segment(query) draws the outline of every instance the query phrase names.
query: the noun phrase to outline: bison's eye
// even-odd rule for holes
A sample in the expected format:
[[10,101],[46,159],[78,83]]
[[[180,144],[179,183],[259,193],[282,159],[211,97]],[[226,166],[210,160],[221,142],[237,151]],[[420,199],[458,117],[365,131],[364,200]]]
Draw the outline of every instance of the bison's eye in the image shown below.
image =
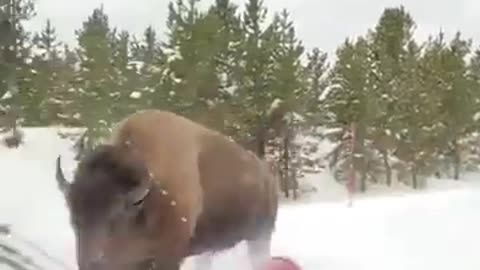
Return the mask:
[[132,205],[136,207],[142,207],[144,203],[146,197],[142,197],[144,198],[141,198],[137,200],[132,202]]
[[126,209],[129,211],[137,212],[139,210],[143,208],[145,203],[146,197],[142,197],[134,200],[127,200],[126,205]]
[[142,207],[150,191],[150,188],[146,188],[142,186],[140,186],[130,192],[127,196],[127,200],[129,205],[135,207],[135,208]]

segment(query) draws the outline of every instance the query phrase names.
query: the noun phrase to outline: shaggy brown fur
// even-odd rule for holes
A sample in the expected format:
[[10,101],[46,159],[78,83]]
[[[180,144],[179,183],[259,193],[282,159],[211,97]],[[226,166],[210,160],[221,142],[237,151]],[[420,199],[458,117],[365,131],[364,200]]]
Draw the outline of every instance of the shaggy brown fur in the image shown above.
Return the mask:
[[278,208],[277,183],[268,164],[219,133],[170,112],[147,110],[132,115],[120,122],[107,144],[97,148],[80,162],[72,185],[66,182],[58,163],[57,168],[57,181],[66,198],[68,204],[77,241],[78,261],[80,270],[141,269],[154,269],[177,270],[185,257],[229,248],[243,240],[247,241],[253,265],[260,263],[254,258],[258,252],[265,257],[269,256],[270,241],[274,226]]

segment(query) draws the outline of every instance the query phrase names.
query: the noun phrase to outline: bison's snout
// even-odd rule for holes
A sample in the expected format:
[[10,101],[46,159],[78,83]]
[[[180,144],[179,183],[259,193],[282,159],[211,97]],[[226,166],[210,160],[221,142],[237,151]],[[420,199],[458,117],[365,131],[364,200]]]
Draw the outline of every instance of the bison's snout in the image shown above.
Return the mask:
[[83,242],[81,238],[79,242],[80,243],[77,256],[78,256],[78,262],[79,270],[107,270],[106,260],[105,255],[101,247],[100,243],[96,241],[92,241],[93,238],[89,238],[89,241],[84,241]]
[[92,262],[87,263],[79,268],[79,270],[101,270],[105,269],[105,265],[102,262],[96,261]]
[[87,259],[80,263],[79,268],[79,270],[106,270],[108,269],[103,256],[104,255],[100,254],[90,259]]
[[151,261],[143,261],[139,263],[109,262],[105,260],[94,260],[79,266],[79,270],[125,270],[148,269],[152,269],[151,266]]

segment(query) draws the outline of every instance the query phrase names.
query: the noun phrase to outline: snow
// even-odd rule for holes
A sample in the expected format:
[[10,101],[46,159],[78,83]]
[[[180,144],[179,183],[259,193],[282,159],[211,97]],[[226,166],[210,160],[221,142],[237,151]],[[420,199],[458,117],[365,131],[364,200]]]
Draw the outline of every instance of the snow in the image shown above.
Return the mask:
[[479,121],[480,119],[480,112],[478,112],[474,114],[473,119],[475,121]]
[[140,72],[144,67],[145,66],[145,62],[143,61],[129,61],[128,66],[132,66],[134,67],[136,72]]
[[224,91],[229,94],[232,95],[235,93],[236,89],[238,89],[238,86],[234,84],[233,85],[223,88],[223,92]]
[[130,98],[134,99],[138,99],[141,98],[141,94],[142,96],[141,92],[137,91],[135,91],[130,94]]
[[322,101],[321,102],[325,101],[330,93],[334,90],[341,88],[341,85],[339,84],[333,84],[329,85],[323,90],[321,94],[318,98],[318,101]]
[[164,47],[163,50],[164,54],[168,56],[167,61],[169,63],[179,60],[181,60],[183,59],[181,54],[179,46],[175,46],[175,48],[173,49],[168,47]]
[[269,107],[268,113],[270,114],[274,111],[278,109],[279,107],[283,102],[281,99],[277,98],[271,103],[270,109]]
[[[72,143],[66,139],[63,140],[56,136],[55,129],[37,129],[25,129],[25,144],[18,148],[12,150],[0,145],[0,161],[2,165],[0,185],[5,188],[0,189],[0,197],[2,201],[0,205],[0,224],[11,224],[14,232],[42,247],[48,254],[55,254],[57,258],[62,258],[68,265],[74,263],[74,248],[72,240],[73,234],[69,228],[68,213],[65,208],[63,199],[56,188],[54,177],[55,159],[58,154],[63,154],[73,160],[73,154],[69,148]],[[54,265],[48,269],[62,269]],[[70,169],[69,164],[65,164],[66,170]]]
[[[289,201],[282,199],[272,251],[274,255],[286,255],[292,257],[306,270],[385,270],[418,270],[422,269],[449,270],[453,269],[472,270],[480,269],[480,262],[477,258],[477,247],[480,242],[480,215],[478,211],[480,204],[478,173],[469,173],[460,181],[428,179],[428,191],[414,191],[397,183],[391,188],[383,186],[371,186],[367,195],[355,196],[352,208],[346,206],[347,194],[343,186],[334,181],[328,169],[318,173],[307,174],[303,180],[317,191],[305,194],[300,201]],[[8,242],[34,258],[35,262],[45,269],[75,269],[74,237],[68,221],[69,217],[61,194],[57,189],[54,178],[55,158],[61,153],[67,178],[70,178],[75,165],[72,150],[74,139],[60,138],[57,134],[62,128],[24,128],[26,143],[17,149],[10,149],[0,146],[0,183],[2,187],[0,191],[0,224],[12,224],[13,235],[7,239],[0,235],[0,242]],[[213,262],[214,269],[248,269],[245,246],[243,242],[235,248],[218,254]],[[187,259],[181,270],[192,270],[193,259]],[[49,259],[34,246],[39,247],[53,258]],[[314,155],[321,155],[327,151],[323,150]],[[332,147],[325,142],[321,147]],[[2,265],[0,269],[11,269]],[[5,253],[0,248],[0,256]],[[81,135],[80,129],[76,134]]]
[[11,92],[12,91],[6,91],[2,97],[1,96],[0,100],[4,100],[12,98],[13,96]]

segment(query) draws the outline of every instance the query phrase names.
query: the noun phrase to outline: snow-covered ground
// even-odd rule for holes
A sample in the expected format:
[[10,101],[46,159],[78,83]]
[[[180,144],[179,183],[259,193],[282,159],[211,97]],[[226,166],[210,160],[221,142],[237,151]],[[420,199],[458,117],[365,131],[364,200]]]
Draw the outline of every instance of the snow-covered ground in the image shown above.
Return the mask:
[[[317,192],[309,194],[300,202],[282,204],[280,211],[273,246],[273,254],[291,256],[307,270],[385,270],[441,270],[445,269],[480,270],[477,248],[480,243],[480,192],[477,188],[477,174],[467,175],[463,181],[440,180],[430,181],[428,191],[415,192],[406,187],[397,186],[387,192],[385,187],[375,187],[369,194],[356,197],[352,208],[347,207],[345,189],[333,181],[328,172],[308,175],[306,180],[316,187]],[[26,143],[17,149],[11,150],[0,146],[0,224],[12,224],[13,236],[8,239],[0,238],[0,243],[6,241],[33,256],[36,263],[50,270],[63,269],[75,269],[74,241],[63,199],[57,190],[54,178],[55,159],[58,154],[62,154],[68,178],[73,167],[72,141],[58,137],[54,128],[26,129]],[[218,254],[214,262],[214,269],[248,270],[245,247],[242,243],[235,249]],[[40,252],[32,248],[32,243],[56,259],[55,263]],[[182,270],[191,269],[192,260],[187,260]],[[0,244],[0,258],[4,254]],[[1,265],[0,269],[11,269]]]

